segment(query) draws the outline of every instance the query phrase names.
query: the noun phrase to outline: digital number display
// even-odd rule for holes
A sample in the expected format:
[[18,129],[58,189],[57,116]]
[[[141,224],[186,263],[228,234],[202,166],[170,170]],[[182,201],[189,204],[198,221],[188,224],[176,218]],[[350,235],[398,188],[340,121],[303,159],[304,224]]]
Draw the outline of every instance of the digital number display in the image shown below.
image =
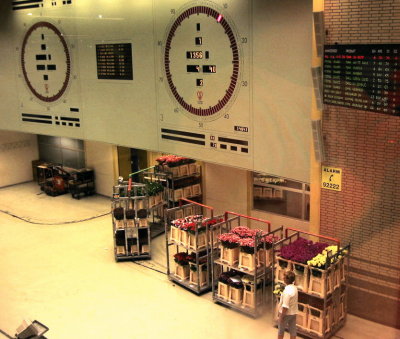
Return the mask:
[[398,116],[400,115],[400,44],[375,44],[373,45],[328,45],[324,47],[324,63],[323,78],[324,104],[334,105]]
[[203,52],[201,51],[187,51],[186,54],[186,58],[189,59],[203,59]]
[[203,79],[196,79],[196,86],[200,87],[203,86]]
[[202,37],[195,37],[195,45],[197,46],[201,46],[202,44]]
[[203,73],[216,73],[216,65],[204,65],[202,66],[203,70]]
[[190,73],[200,73],[201,69],[199,65],[187,65],[187,72]]

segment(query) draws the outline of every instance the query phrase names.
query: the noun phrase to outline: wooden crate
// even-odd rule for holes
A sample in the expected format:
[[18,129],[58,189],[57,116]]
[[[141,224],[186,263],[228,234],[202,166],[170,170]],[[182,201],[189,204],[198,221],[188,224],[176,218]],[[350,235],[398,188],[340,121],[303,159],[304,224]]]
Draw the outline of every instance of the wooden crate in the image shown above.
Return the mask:
[[192,196],[193,195],[192,192],[192,186],[186,186],[188,187],[184,187],[183,190],[183,196],[186,198],[188,198]]
[[198,173],[197,168],[197,164],[195,163],[190,163],[192,164],[188,164],[189,171],[189,175],[192,175]]
[[156,205],[155,200],[155,196],[149,196],[149,206],[150,208]]
[[192,194],[193,196],[197,196],[202,194],[201,185],[199,184],[196,184],[192,185]]
[[187,280],[189,277],[189,265],[182,266],[178,264],[175,264],[175,276],[176,276],[182,280]]
[[254,187],[253,190],[253,194],[254,198],[258,199],[263,197],[263,188],[261,187]]
[[255,289],[253,284],[244,284],[243,298],[242,305],[246,307],[253,308],[257,306],[262,304],[262,296],[263,298],[262,292],[262,288]]
[[139,251],[138,250],[138,245],[134,244],[130,246],[130,251],[131,255],[138,255]]
[[140,253],[146,254],[149,253],[149,245],[147,244],[143,244],[142,246],[141,244],[141,249]]
[[180,177],[184,176],[188,176],[189,174],[189,168],[187,164],[179,166],[178,167],[178,172]]
[[275,282],[279,282],[284,284],[284,275],[287,271],[291,271],[292,269],[292,263],[291,261],[277,256],[276,258],[275,273]]
[[273,192],[272,188],[268,187],[263,187],[262,192],[262,197],[268,199],[272,198],[273,196]]
[[307,293],[308,289],[309,279],[309,269],[308,265],[301,264],[299,263],[294,262],[292,263],[293,271],[295,274],[295,283],[298,289],[303,292]]
[[308,317],[309,309],[307,304],[299,303],[298,304],[298,311],[296,319],[296,324],[300,329],[307,330],[308,326]]
[[179,228],[172,225],[171,224],[170,231],[170,241],[173,242],[179,243],[180,239],[179,237],[180,235],[180,230]]
[[[208,272],[207,270],[203,270],[203,266],[207,264],[201,264],[203,265],[199,265],[199,271],[194,271],[190,270],[190,275],[189,282],[194,285],[200,285],[201,287],[207,285],[208,283]],[[200,270],[200,274],[198,274],[199,272]]]
[[116,246],[116,253],[117,257],[119,254],[119,256],[124,255],[126,254],[125,247],[126,246]]
[[333,324],[333,312],[332,305],[328,305],[330,306],[327,306],[325,314],[325,333],[329,333],[331,331]]
[[326,270],[322,270],[312,267],[310,267],[310,277],[309,284],[308,293],[311,294],[315,295],[321,298],[324,298],[327,294],[330,289],[331,283],[331,281],[328,276],[328,271]]
[[116,229],[121,229],[125,228],[125,225],[124,220],[115,220],[115,225]]
[[[211,230],[208,234],[209,238],[208,243],[209,241],[209,245],[211,245],[211,240],[213,241],[213,243],[212,245],[215,247],[218,243],[218,236],[221,235],[222,231],[221,229],[221,225],[217,225],[219,226],[213,226]],[[212,239],[211,238],[212,236]]]
[[242,304],[243,296],[243,288],[235,288],[231,286],[230,286],[229,290],[229,294],[228,301],[238,305]]
[[238,268],[245,269],[251,271],[255,270],[258,265],[259,267],[258,257],[258,253],[254,254],[250,254],[240,251],[239,256],[239,261]]
[[146,227],[148,226],[148,222],[147,218],[141,218],[143,219],[139,219],[139,227]]
[[308,321],[307,330],[319,336],[323,336],[324,332],[323,328],[324,322],[323,311],[319,309],[309,306],[307,307],[309,308]]
[[272,263],[273,255],[273,251],[272,249],[268,249],[264,250],[265,249],[261,249],[257,252],[258,254],[258,259],[260,263],[260,265],[265,265],[266,267],[270,267]]
[[188,240],[188,245],[191,250],[195,251],[203,249],[206,247],[206,232],[204,231],[200,233],[198,233],[197,242],[195,234],[190,233],[188,232],[189,237]]
[[232,266],[238,263],[239,259],[239,247],[238,247],[231,249],[221,246],[221,256],[220,260],[225,263]]
[[227,284],[223,283],[219,281],[218,282],[218,292],[217,294],[219,298],[226,300],[228,300],[229,296],[229,292],[230,286]]
[[188,231],[186,231],[179,229],[179,243],[182,245],[187,247],[189,242],[189,236]]
[[175,201],[179,201],[179,199],[184,198],[183,193],[183,189],[177,189],[173,191],[174,197],[173,201],[174,200]]

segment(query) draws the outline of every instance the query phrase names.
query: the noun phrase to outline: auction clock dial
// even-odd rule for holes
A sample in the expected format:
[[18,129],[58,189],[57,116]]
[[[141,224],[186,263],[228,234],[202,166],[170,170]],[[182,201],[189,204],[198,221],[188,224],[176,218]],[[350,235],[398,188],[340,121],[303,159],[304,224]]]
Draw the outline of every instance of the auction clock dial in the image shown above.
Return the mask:
[[238,90],[241,71],[241,65],[240,52],[232,25],[228,19],[218,10],[208,6],[194,6],[181,11],[172,22],[167,33],[163,59],[166,81],[169,92],[178,105],[177,109],[195,120],[215,120],[229,108]]
[[70,78],[71,65],[70,56],[67,44],[61,32],[52,24],[48,22],[38,22],[31,26],[26,33],[22,44],[21,55],[21,65],[24,79],[29,89],[35,97],[41,101],[48,103],[54,102],[60,98],[66,91]]

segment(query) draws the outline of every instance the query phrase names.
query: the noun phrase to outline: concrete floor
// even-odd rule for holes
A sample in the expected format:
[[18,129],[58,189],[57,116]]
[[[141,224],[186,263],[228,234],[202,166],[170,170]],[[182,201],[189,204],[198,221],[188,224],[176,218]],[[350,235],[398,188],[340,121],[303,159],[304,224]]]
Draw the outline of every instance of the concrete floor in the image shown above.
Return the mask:
[[[30,221],[25,221],[0,212],[0,270],[1,274],[0,293],[0,329],[12,335],[23,319],[36,319],[49,327],[48,338],[58,339],[173,338],[231,338],[275,338],[277,330],[272,326],[271,317],[268,313],[256,320],[212,303],[210,293],[199,297],[171,283],[164,274],[131,262],[115,263],[113,252],[111,220],[110,214],[81,222],[64,224],[62,222],[86,219],[108,213],[110,209],[110,199],[98,196],[75,200],[69,195],[49,197],[42,193],[34,182],[0,189],[0,209]],[[361,338],[372,339],[380,338],[391,339],[400,338],[400,331],[349,315],[346,326],[333,338],[357,339]],[[154,260],[142,264],[164,271],[163,255],[164,237],[160,236],[153,242]]]

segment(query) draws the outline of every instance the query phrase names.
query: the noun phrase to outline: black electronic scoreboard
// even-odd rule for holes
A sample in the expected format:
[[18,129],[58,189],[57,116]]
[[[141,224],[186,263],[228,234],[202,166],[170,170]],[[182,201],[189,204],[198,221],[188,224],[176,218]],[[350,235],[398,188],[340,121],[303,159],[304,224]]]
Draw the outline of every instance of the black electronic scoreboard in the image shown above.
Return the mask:
[[125,80],[133,80],[132,51],[132,47],[130,43],[119,43],[117,44],[97,44],[96,47],[97,71],[97,75],[98,79]]
[[391,115],[400,116],[400,44],[379,44],[373,45],[369,44],[367,45],[324,45],[323,89],[323,99],[325,104],[334,105],[376,112]]

